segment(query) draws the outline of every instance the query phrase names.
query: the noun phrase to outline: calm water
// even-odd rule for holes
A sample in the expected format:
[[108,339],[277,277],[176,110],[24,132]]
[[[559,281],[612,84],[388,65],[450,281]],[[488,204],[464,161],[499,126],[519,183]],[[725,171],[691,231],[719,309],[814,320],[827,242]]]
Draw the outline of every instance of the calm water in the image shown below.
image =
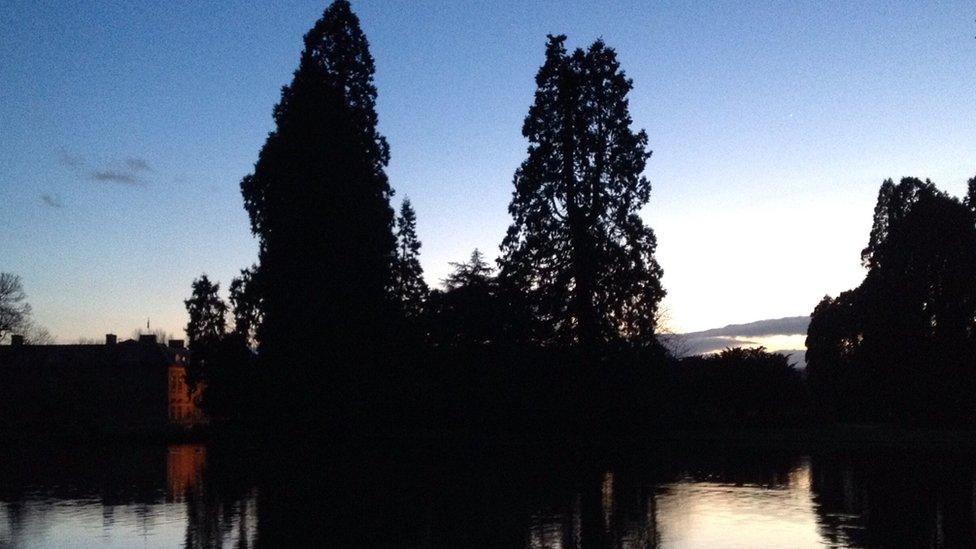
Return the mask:
[[699,447],[580,452],[538,448],[443,448],[324,450],[309,447],[260,449],[183,444],[168,446],[31,446],[6,449],[0,459],[0,547],[281,547],[310,542],[322,546],[470,547],[477,546],[549,548],[566,547],[970,547],[976,545],[976,456],[964,452],[879,449],[816,451],[703,445]]

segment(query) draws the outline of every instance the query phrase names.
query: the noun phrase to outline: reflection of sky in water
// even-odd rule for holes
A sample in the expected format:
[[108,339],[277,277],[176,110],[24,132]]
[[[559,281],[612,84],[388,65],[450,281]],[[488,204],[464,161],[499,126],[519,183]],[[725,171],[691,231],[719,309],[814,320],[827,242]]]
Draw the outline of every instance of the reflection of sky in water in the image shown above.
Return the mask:
[[[720,482],[717,476],[691,477],[650,487],[617,486],[613,472],[603,474],[599,495],[600,506],[598,520],[604,545],[614,547],[719,548],[789,547],[794,548],[823,547],[826,543],[822,536],[811,491],[811,471],[809,460],[804,459],[785,475],[766,484]],[[532,516],[526,545],[533,549],[575,548],[585,544],[580,535],[581,512],[579,494],[565,513],[539,513]],[[843,546],[843,540],[834,540]]]
[[[85,549],[97,547],[125,549],[144,547],[183,547],[188,538],[189,506],[183,503],[134,504],[121,506],[103,506],[98,499],[80,500],[39,500],[15,504],[0,504],[0,547]],[[254,527],[257,523],[253,499],[244,503],[243,515],[245,528],[241,529],[240,516],[232,520],[221,537],[221,544],[215,541],[203,542],[204,546],[238,547],[242,536],[246,541],[244,546],[253,546],[256,534]],[[192,532],[191,538],[200,532]]]
[[[16,502],[0,502],[0,547],[85,549],[96,547],[119,548],[156,547],[181,547],[196,540],[196,545],[237,547],[240,540],[245,539],[245,546],[252,546],[256,536],[255,526],[257,522],[254,493],[227,509],[203,498],[203,474],[206,467],[206,446],[198,444],[174,444],[165,449],[158,457],[165,460],[165,477],[155,478],[155,488],[150,492],[135,496],[137,501],[117,505],[104,500],[104,496],[83,494],[92,489],[79,486],[49,485],[30,489]],[[133,464],[149,477],[159,470],[151,463],[139,462],[137,457]],[[220,529],[208,528],[208,521],[215,524],[218,514],[224,522]],[[139,491],[135,483],[118,489],[135,493]],[[77,492],[79,497],[65,496]],[[110,497],[117,496],[109,490]]]
[[[767,484],[723,484],[710,477],[689,478],[652,487],[618,485],[614,472],[605,472],[599,482],[597,522],[614,547],[648,547],[656,542],[665,548],[802,547],[822,546],[811,496],[810,465],[805,459],[787,475]],[[220,537],[203,544],[236,548],[243,537],[247,546],[255,544],[257,517],[254,493],[241,502],[231,521],[214,530],[200,528],[202,505],[193,505],[198,461],[193,447],[170,449],[166,490],[161,490],[157,502],[104,507],[100,498],[50,500],[41,493],[25,497],[22,503],[0,504],[0,545],[30,548],[91,548],[178,547],[207,531]],[[562,512],[537,512],[528,517],[527,546],[537,548],[579,547],[581,539],[581,495],[574,496]],[[175,488],[186,492],[185,500],[172,492]]]
[[182,545],[185,537],[187,519],[185,508],[182,504],[152,504],[103,507],[99,500],[65,500],[57,501],[43,500],[23,503],[15,505],[0,504],[4,517],[0,530],[0,541],[10,542],[11,546],[26,548],[81,548],[98,547],[119,548],[152,547],[177,547]]
[[706,482],[680,482],[664,485],[656,500],[658,532],[663,546],[670,548],[692,548],[823,547],[823,541],[819,534],[814,508],[810,493],[810,465],[805,463],[790,473],[788,483],[783,486],[731,485]]
[[905,448],[863,448],[856,451],[821,451],[807,458],[785,449],[735,448],[712,444],[634,456],[640,462],[598,463],[587,460],[560,465],[520,447],[514,455],[473,461],[427,455],[408,467],[385,472],[372,466],[362,483],[354,475],[344,484],[330,473],[305,489],[300,485],[315,478],[312,470],[289,468],[290,460],[276,462],[264,474],[284,469],[284,476],[241,476],[252,464],[250,455],[230,456],[194,444],[157,449],[63,449],[57,452],[0,453],[0,546],[33,548],[250,547],[257,541],[279,547],[288,533],[312,531],[349,540],[374,539],[405,546],[525,546],[533,548],[648,547],[678,548],[919,546],[952,548],[976,546],[976,504],[972,450],[908,452]]

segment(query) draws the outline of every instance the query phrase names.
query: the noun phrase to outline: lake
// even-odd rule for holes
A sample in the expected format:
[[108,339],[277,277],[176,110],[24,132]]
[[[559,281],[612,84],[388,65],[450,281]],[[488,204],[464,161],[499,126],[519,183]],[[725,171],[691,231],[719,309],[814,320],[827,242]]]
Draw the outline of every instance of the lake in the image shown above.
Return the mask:
[[976,545],[976,454],[944,447],[937,449],[862,447],[819,449],[740,444],[663,442],[649,447],[580,450],[545,446],[448,446],[438,443],[335,448],[320,442],[272,448],[241,444],[106,445],[20,444],[7,448],[0,457],[0,547],[66,547],[276,547],[309,544],[322,546],[463,547],[652,547],[675,548],[765,547],[970,547]]

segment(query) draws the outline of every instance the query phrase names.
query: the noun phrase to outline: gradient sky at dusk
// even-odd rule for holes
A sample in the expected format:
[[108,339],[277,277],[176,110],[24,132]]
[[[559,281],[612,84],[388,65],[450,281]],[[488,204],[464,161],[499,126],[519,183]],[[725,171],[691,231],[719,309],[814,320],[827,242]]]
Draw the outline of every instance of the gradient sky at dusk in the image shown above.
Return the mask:
[[[819,299],[860,283],[859,252],[866,242],[877,188],[885,177],[924,176],[958,196],[976,169],[976,6],[971,2],[522,2],[353,1],[376,60],[380,129],[391,142],[390,178],[399,199],[409,195],[418,213],[423,265],[433,285],[476,246],[494,256],[507,226],[512,174],[526,154],[520,126],[530,103],[547,33],[566,33],[572,46],[584,46],[600,36],[617,51],[623,67],[635,82],[630,108],[636,125],[647,130],[654,153],[645,172],[655,187],[644,217],[657,233],[672,329],[696,331],[732,323],[809,314]],[[180,336],[186,320],[182,302],[193,278],[204,271],[223,283],[257,258],[238,187],[272,127],[271,110],[297,64],[302,36],[326,7],[326,2],[282,1],[263,3],[46,2],[6,0],[0,13],[0,270],[22,275],[37,319],[63,342],[115,332],[126,336],[147,321]]]

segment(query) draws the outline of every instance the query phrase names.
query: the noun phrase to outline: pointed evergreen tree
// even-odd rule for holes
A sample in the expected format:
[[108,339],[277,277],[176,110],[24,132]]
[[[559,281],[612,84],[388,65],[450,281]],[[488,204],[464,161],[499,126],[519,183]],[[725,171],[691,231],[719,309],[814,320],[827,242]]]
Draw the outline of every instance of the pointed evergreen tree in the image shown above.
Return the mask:
[[204,346],[212,344],[220,340],[226,334],[226,321],[227,305],[219,296],[219,283],[212,283],[205,273],[199,278],[192,282],[192,296],[184,302],[189,318],[185,331],[191,351],[195,351]]
[[226,334],[226,323],[227,305],[219,296],[219,284],[211,282],[205,273],[192,282],[192,295],[184,302],[189,318],[185,329],[190,357],[187,367],[187,381],[192,388],[198,383],[208,381],[211,377],[210,366],[214,363],[219,349]]
[[479,250],[475,248],[467,262],[450,262],[454,270],[443,282],[444,290],[432,292],[428,309],[432,316],[431,331],[432,339],[435,345],[457,346],[482,345],[501,342],[507,338],[515,311],[505,303],[492,268]]
[[974,177],[970,179],[969,178],[968,183],[967,194],[965,198],[965,204],[969,207],[971,211],[976,212],[976,177]]
[[419,260],[419,253],[421,245],[416,232],[416,215],[409,200],[405,198],[401,205],[400,212],[396,220],[397,252],[394,264],[394,293],[402,308],[404,315],[408,318],[418,318],[422,313],[424,301],[429,293],[429,289],[423,277],[423,270]]
[[260,272],[257,264],[241,270],[240,276],[233,278],[229,287],[229,299],[234,320],[234,333],[238,335],[248,347],[253,346],[256,342],[256,332],[262,321],[263,309],[261,301],[263,294],[260,282]]
[[270,133],[251,174],[242,179],[241,188],[253,231],[259,239],[264,316],[259,332],[261,365],[267,375],[268,393],[282,414],[299,420],[334,415],[338,408],[363,407],[364,401],[351,390],[369,376],[369,369],[385,360],[385,336],[393,305],[389,291],[393,284],[392,266],[396,245],[393,230],[392,191],[384,170],[389,160],[388,142],[377,132],[376,89],[373,82],[374,65],[366,39],[347,0],[335,0],[305,36],[299,67],[274,110],[275,130]]
[[502,246],[502,278],[525,293],[540,326],[550,328],[540,336],[543,341],[562,341],[591,349],[612,341],[628,340],[648,343],[653,341],[657,306],[665,293],[660,282],[662,272],[654,257],[656,241],[653,231],[640,219],[639,210],[648,202],[652,185],[641,175],[650,156],[645,131],[633,132],[626,97],[633,84],[620,69],[614,50],[598,40],[586,51],[579,49],[569,56],[564,45],[565,36],[549,36],[545,62],[537,74],[535,100],[523,125],[523,135],[529,140],[528,157],[514,175],[515,190],[509,210],[514,219]]
[[449,264],[454,268],[454,272],[449,275],[444,281],[445,288],[449,291],[468,286],[485,287],[491,282],[494,270],[485,260],[484,256],[480,250],[475,248],[467,262],[450,262]]
[[[248,347],[240,326],[235,326],[234,332],[227,333],[226,318],[229,306],[219,297],[219,284],[211,282],[205,274],[192,283],[192,296],[184,302],[190,318],[186,328],[190,354],[187,366],[187,383],[192,388],[203,387],[202,397],[196,402],[215,420],[246,417],[252,411],[255,397],[254,354]],[[236,308],[242,302],[238,298],[235,302],[235,317],[239,316]],[[241,279],[234,279],[239,287]],[[231,290],[232,299],[236,290]]]

